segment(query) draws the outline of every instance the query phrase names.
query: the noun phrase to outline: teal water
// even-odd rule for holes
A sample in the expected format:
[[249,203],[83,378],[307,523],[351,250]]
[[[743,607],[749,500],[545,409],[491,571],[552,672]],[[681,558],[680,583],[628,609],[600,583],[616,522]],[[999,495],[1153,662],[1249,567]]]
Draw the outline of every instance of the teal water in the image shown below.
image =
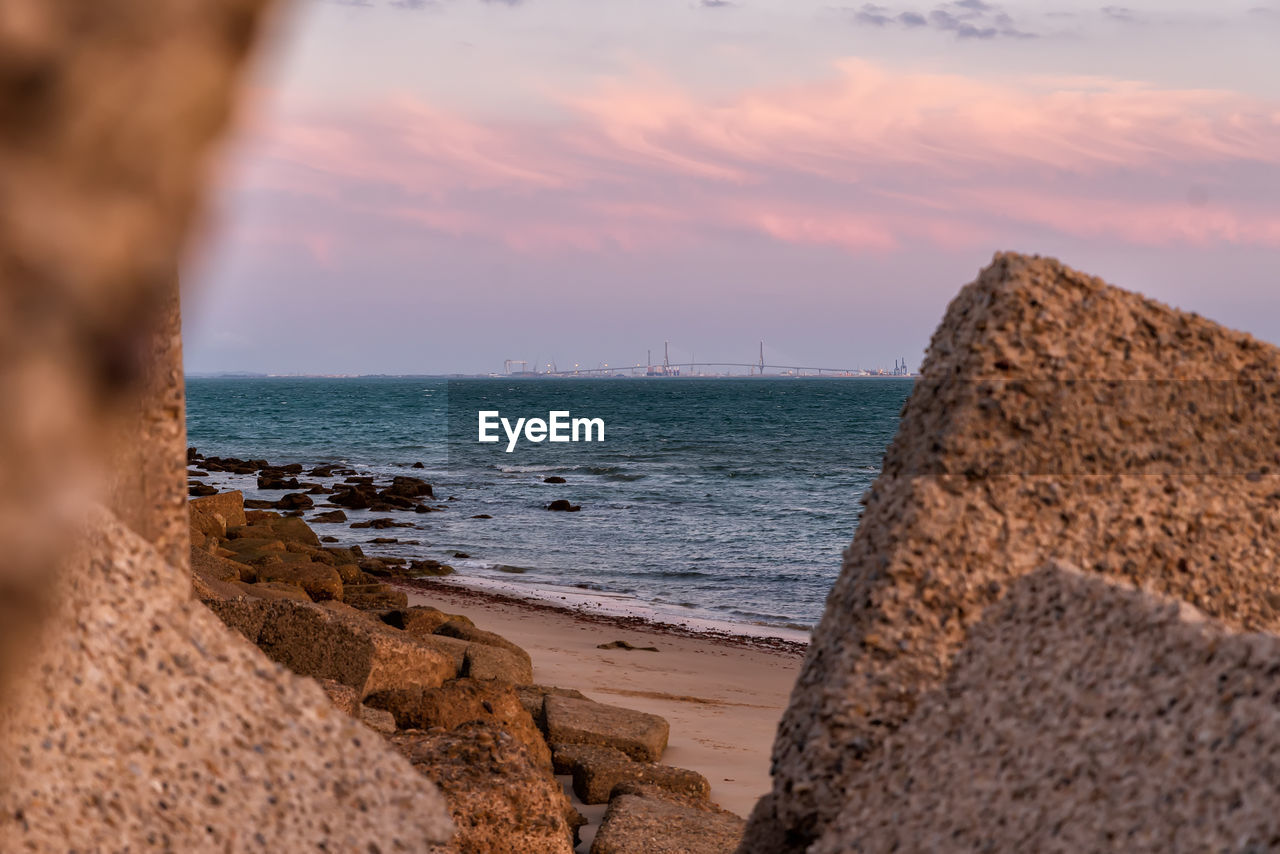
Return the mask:
[[[548,591],[584,590],[639,605],[664,619],[702,619],[803,629],[815,625],[858,521],[858,499],[874,480],[913,382],[908,379],[453,380],[398,378],[353,379],[188,379],[189,442],[206,454],[312,464],[339,462],[373,475],[416,474],[432,482],[446,512],[399,515],[417,527],[374,532],[330,524],[317,529],[352,543],[388,535],[413,542],[365,547],[368,552],[440,559],[455,566],[461,579]],[[604,443],[521,444],[509,454],[505,443],[477,443],[477,410],[497,410],[507,417],[545,417],[553,409],[605,420]],[[558,497],[582,506],[578,513],[548,512],[543,506]],[[256,495],[252,479],[220,474],[214,479]],[[565,477],[563,486],[543,483],[550,474]],[[353,523],[368,513],[348,512]],[[417,460],[425,470],[406,471]]]

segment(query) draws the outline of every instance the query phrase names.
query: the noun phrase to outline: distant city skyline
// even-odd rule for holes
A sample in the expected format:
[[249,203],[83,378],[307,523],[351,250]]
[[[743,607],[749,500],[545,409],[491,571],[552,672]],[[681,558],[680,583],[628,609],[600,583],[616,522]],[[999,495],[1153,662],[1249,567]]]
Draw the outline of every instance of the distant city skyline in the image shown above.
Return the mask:
[[568,363],[585,358],[631,363],[666,338],[681,355],[747,360],[762,338],[785,364],[888,365],[902,356],[915,368],[948,301],[999,249],[1049,254],[1093,275],[1276,342],[1280,335],[1280,90],[1272,53],[1280,30],[1280,1],[1080,3],[879,2],[836,7],[806,0],[299,0],[278,23],[274,50],[260,63],[238,137],[221,167],[209,233],[184,271],[186,365],[191,372],[340,373],[486,373],[510,358]]

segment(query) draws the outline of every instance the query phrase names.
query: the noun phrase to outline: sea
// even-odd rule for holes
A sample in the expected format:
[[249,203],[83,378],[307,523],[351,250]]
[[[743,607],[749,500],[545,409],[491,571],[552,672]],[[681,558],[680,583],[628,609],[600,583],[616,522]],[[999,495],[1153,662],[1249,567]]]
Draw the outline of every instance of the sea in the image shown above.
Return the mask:
[[[570,607],[637,616],[691,627],[801,639],[816,625],[858,523],[861,497],[876,478],[914,380],[907,378],[795,378],[463,379],[363,378],[187,378],[188,440],[204,454],[314,465],[333,462],[385,480],[397,474],[421,477],[431,483],[441,512],[392,514],[414,528],[350,529],[370,512],[348,510],[349,523],[315,526],[345,544],[360,543],[367,554],[438,559],[457,571],[446,582],[537,598]],[[511,452],[501,426],[498,442],[478,442],[481,411],[509,419],[547,418],[556,411],[603,421],[603,441],[535,442],[522,438]],[[279,498],[280,492],[259,493],[254,477],[216,473],[205,481],[246,491],[246,497]],[[545,509],[558,498],[582,508],[573,513]],[[324,511],[322,494],[308,517]],[[397,543],[373,544],[374,538],[395,538]]]

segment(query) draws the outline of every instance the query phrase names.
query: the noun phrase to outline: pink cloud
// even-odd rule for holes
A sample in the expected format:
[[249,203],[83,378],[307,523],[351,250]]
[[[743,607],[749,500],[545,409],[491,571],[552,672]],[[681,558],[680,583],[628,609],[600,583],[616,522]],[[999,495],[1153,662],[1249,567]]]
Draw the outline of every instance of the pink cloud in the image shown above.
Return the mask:
[[[993,248],[1030,233],[1057,233],[1101,241],[1149,245],[1280,245],[1280,202],[1257,196],[1254,187],[1280,170],[1280,106],[1232,92],[1170,89],[1102,78],[1036,78],[1010,84],[957,75],[908,73],[847,59],[828,78],[797,86],[744,91],[731,98],[708,101],[671,83],[614,81],[556,99],[553,119],[515,121],[469,118],[402,96],[356,110],[301,109],[255,125],[243,146],[248,166],[234,186],[247,199],[258,193],[297,200],[298,215],[272,232],[295,231],[295,242],[324,257],[365,250],[379,223],[494,241],[521,252],[645,251],[687,245],[727,232],[795,244],[837,246],[852,252],[889,252],[916,245]],[[1212,187],[1215,203],[1196,206],[1184,201],[1188,186]]]

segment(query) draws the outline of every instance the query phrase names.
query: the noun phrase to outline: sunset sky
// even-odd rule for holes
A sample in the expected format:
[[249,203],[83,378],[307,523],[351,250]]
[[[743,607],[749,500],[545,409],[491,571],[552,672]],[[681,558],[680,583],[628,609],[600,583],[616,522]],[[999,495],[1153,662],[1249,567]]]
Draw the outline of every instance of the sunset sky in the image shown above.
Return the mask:
[[889,366],[900,356],[916,367],[949,298],[1000,248],[1055,255],[1073,266],[1276,342],[1280,337],[1280,2],[989,3],[984,1],[831,4],[788,0],[299,0],[278,22],[220,173],[208,237],[184,273],[187,365],[191,372],[426,373],[499,371],[505,358],[586,366],[635,363],[670,339],[673,359],[751,361],[762,338],[770,362],[841,367]]

